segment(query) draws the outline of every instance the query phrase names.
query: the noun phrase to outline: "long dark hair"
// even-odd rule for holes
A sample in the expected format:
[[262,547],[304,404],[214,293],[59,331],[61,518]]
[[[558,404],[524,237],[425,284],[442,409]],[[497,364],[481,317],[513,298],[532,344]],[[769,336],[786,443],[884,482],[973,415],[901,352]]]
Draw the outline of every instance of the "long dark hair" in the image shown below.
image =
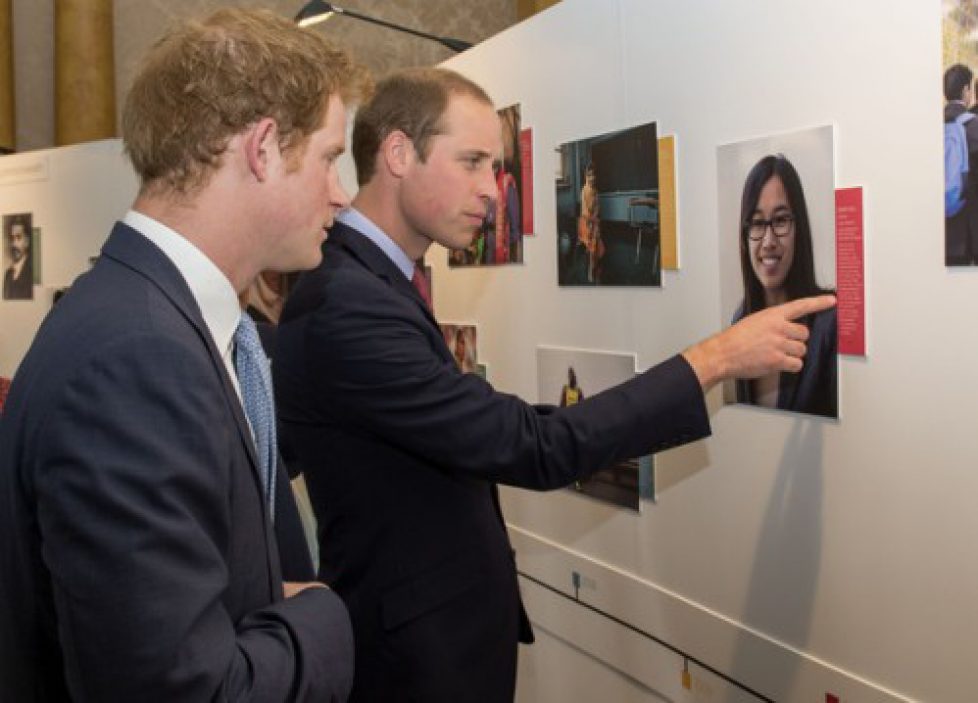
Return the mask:
[[787,300],[829,292],[817,284],[815,275],[811,228],[802,185],[797,171],[783,154],[765,156],[749,172],[745,181],[741,204],[740,223],[740,255],[744,293],[744,315],[766,308],[764,290],[753,269],[748,238],[749,222],[755,211],[764,185],[774,176],[778,176],[782,182],[794,220],[794,257],[784,283]]

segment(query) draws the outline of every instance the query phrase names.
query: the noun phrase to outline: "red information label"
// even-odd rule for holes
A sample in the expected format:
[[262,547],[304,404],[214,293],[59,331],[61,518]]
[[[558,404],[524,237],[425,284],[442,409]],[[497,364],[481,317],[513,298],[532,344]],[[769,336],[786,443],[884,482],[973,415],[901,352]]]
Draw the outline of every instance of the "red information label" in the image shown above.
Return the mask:
[[532,130],[528,128],[521,130],[519,137],[519,146],[521,163],[522,181],[521,206],[522,216],[522,231],[524,235],[530,235],[534,233],[533,205],[533,170],[532,147]]
[[865,332],[864,240],[862,187],[836,189],[837,302],[838,328],[838,351],[842,354],[866,356]]

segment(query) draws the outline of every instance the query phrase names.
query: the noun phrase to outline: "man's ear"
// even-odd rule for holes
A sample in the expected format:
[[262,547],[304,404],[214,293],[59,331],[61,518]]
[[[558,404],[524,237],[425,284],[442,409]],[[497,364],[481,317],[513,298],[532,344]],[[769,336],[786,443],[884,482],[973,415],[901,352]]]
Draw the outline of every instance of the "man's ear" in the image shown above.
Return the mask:
[[405,133],[399,130],[394,130],[385,137],[379,149],[381,160],[381,164],[393,176],[399,178],[403,176],[411,165],[418,159],[413,142]]
[[266,117],[251,126],[245,134],[242,143],[249,170],[259,182],[265,181],[268,177],[271,167],[281,159],[281,154],[277,124],[274,119]]

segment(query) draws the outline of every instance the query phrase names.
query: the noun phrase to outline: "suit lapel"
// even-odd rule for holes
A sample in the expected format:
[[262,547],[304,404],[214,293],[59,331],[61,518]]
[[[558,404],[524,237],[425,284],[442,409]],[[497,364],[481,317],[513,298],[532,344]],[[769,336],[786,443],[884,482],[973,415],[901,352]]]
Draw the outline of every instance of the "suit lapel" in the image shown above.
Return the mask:
[[438,329],[438,324],[431,310],[412,283],[386,254],[362,233],[338,221],[330,231],[327,245],[332,244],[343,248],[369,270],[384,280],[399,293],[408,297],[416,304],[434,327]]
[[338,247],[372,273],[388,283],[397,293],[408,298],[417,306],[428,322],[433,347],[445,362],[456,363],[453,355],[444,339],[441,328],[432,311],[411,282],[407,280],[403,273],[386,254],[369,239],[358,231],[338,221],[331,230],[326,245],[326,256],[328,256],[328,248],[333,246]]
[[[117,223],[102,249],[102,254],[115,260],[146,278],[167,298],[189,323],[206,349],[222,386],[227,404],[234,418],[237,429],[248,456],[253,477],[259,490],[260,495],[264,495],[254,441],[237,394],[228,375],[224,362],[204,321],[198,305],[186,282],[176,267],[162,251],[148,239],[123,223]],[[269,525],[268,507],[265,500],[261,500],[263,520]],[[269,562],[274,565],[270,542],[266,540]]]

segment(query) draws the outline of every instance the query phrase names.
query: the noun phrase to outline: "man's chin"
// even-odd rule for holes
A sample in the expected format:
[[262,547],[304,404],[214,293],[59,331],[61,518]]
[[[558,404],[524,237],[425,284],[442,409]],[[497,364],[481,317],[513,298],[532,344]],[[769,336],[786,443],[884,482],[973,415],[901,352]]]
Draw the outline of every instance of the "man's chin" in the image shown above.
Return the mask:
[[317,247],[316,249],[305,252],[303,257],[297,258],[281,269],[282,273],[310,270],[315,268],[323,261],[323,254],[321,248]]
[[323,258],[323,254],[321,248],[316,248],[314,255],[310,256],[305,266],[302,267],[302,270],[306,270],[315,268],[322,262]]

